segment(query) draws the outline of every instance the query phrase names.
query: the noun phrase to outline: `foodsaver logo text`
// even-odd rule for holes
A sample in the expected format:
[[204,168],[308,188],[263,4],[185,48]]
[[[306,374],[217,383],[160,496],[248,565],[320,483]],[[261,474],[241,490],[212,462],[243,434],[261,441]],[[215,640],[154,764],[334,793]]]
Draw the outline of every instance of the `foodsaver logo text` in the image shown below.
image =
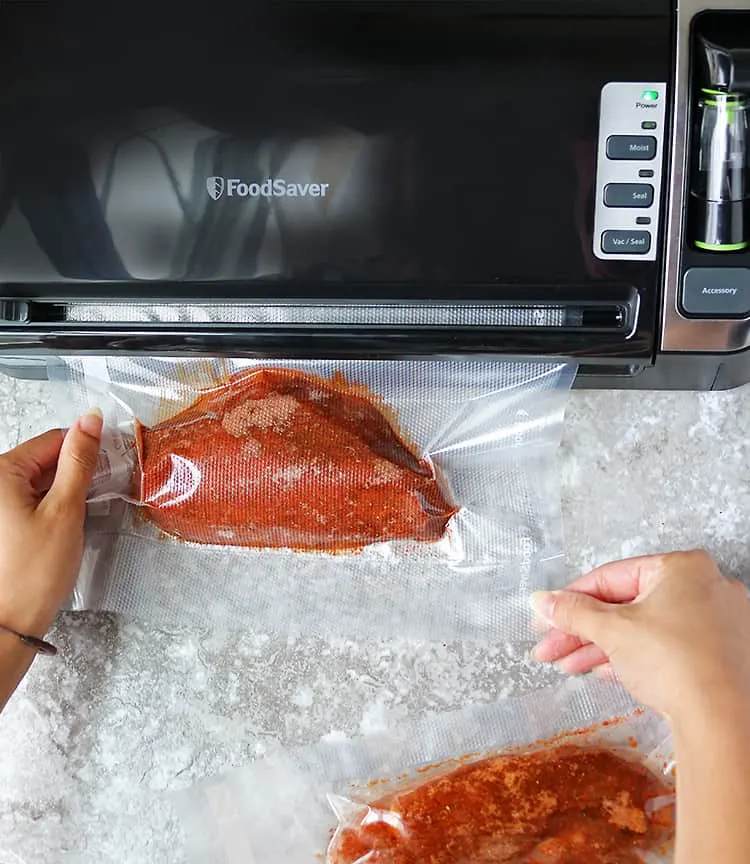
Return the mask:
[[290,182],[282,178],[267,178],[260,182],[246,182],[238,178],[226,178],[219,176],[211,176],[206,179],[206,189],[211,199],[218,200],[223,197],[259,198],[288,197],[326,197],[330,183],[310,182],[300,183]]

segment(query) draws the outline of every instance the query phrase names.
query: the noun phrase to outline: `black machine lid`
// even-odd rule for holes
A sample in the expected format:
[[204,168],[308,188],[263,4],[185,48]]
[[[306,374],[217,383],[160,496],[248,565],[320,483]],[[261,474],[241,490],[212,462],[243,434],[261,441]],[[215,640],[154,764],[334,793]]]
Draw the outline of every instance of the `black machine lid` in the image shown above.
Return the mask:
[[486,0],[482,2],[383,2],[306,0],[192,7],[154,1],[147,16],[134,7],[73,0],[54,4],[0,4],[0,298],[40,301],[96,300],[98,307],[86,321],[110,322],[116,305],[136,300],[184,303],[234,301],[443,305],[445,326],[464,320],[450,315],[451,304],[606,302],[623,340],[634,322],[619,306],[647,314],[645,337],[629,342],[634,351],[649,352],[659,264],[599,261],[591,254],[599,90],[610,80],[668,80],[671,3],[666,0],[554,0]]
[[[633,73],[633,49],[613,46],[628,43],[627,28],[639,33],[639,75],[667,62],[660,28],[643,33],[632,2],[616,4],[631,17],[622,20],[580,17],[597,4],[556,2],[557,17],[541,17],[550,3],[324,3],[308,2],[202,7],[200,13],[155,2],[148,17],[92,3],[0,6],[0,140],[1,144],[0,281],[31,281],[304,279],[460,283],[587,281],[602,278],[587,251],[585,194],[592,180],[598,95],[602,82]],[[652,15],[658,3],[639,4]]]

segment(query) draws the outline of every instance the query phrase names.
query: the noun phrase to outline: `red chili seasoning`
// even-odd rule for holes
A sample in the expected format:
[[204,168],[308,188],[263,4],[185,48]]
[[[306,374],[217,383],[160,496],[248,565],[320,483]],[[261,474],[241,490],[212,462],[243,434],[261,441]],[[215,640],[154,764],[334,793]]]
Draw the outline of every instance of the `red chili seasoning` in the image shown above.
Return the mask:
[[454,769],[405,791],[396,791],[372,803],[356,824],[346,825],[333,839],[327,860],[332,864],[532,864],[641,864],[637,851],[656,847],[665,840],[664,819],[655,821],[645,806],[652,799],[672,792],[662,781],[638,764],[623,759],[606,750],[564,746],[528,754],[490,758]]
[[341,380],[334,381],[293,370],[265,367],[235,375],[219,387],[205,393],[189,408],[153,428],[138,427],[137,445],[141,469],[139,500],[147,506],[147,517],[166,533],[192,542],[251,547],[284,547],[309,551],[358,550],[374,542],[405,539],[435,542],[442,536],[451,517],[457,512],[439,487],[432,465],[411,452],[381,409],[361,389]]

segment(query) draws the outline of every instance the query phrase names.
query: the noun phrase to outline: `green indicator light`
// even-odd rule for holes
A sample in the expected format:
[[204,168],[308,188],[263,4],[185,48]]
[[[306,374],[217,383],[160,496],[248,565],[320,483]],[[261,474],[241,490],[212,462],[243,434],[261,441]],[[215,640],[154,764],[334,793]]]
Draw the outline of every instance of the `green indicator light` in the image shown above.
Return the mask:
[[658,91],[654,90],[644,90],[641,95],[641,100],[645,102],[653,102],[658,100],[659,96]]

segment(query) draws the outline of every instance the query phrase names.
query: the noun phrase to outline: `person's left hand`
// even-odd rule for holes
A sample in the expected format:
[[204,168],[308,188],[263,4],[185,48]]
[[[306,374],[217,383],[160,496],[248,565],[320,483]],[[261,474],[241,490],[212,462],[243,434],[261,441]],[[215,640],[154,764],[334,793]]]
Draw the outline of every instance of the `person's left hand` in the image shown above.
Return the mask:
[[0,456],[0,624],[27,635],[42,637],[72,590],[80,568],[83,549],[83,532],[87,494],[98,459],[102,428],[102,415],[96,411],[84,414],[68,432],[53,430],[31,440]]

